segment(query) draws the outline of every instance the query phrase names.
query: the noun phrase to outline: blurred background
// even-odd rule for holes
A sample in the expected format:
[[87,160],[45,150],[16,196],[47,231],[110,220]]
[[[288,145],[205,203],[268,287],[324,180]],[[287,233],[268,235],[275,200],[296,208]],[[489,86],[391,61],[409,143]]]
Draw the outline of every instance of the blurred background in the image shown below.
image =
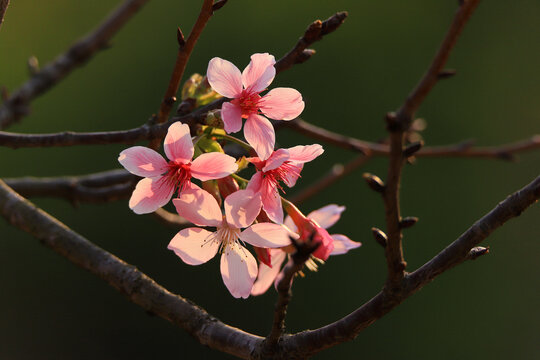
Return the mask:
[[[397,109],[428,66],[457,8],[457,1],[400,0],[268,1],[232,0],[212,18],[195,49],[185,75],[205,72],[209,59],[216,56],[230,60],[242,70],[254,52],[269,52],[278,58],[287,52],[313,19],[325,19],[340,10],[350,11],[346,24],[314,46],[318,53],[312,59],[277,76],[273,85],[294,87],[303,94],[306,104],[303,119],[334,131],[373,141],[386,137],[383,119],[386,112]],[[537,359],[539,355],[540,292],[538,262],[540,230],[540,208],[536,205],[492,235],[484,245],[490,245],[490,254],[449,271],[349,342],[316,355],[315,359],[484,359]],[[208,359],[231,358],[198,344],[184,331],[139,309],[101,280],[40,245],[38,241],[0,221],[0,359],[141,359],[166,357]],[[472,138],[480,145],[495,145],[527,138],[540,129],[540,2],[535,0],[505,1],[482,1],[456,46],[447,67],[457,69],[458,76],[438,83],[417,114],[429,123],[423,134],[427,145],[444,145]],[[151,1],[113,39],[112,46],[32,103],[32,114],[9,130],[19,132],[93,131],[126,129],[142,125],[159,107],[176,55],[176,26],[180,26],[187,35],[196,18],[202,1]],[[81,204],[75,208],[64,200],[34,198],[35,203],[90,240],[142,270],[170,290],[192,300],[223,321],[262,336],[269,332],[277,293],[272,289],[262,296],[240,301],[231,297],[222,282],[217,259],[197,268],[186,265],[165,247],[176,232],[148,216],[137,216],[129,210],[127,200],[101,205]],[[509,194],[530,182],[540,173],[540,150],[521,155],[519,163],[482,159],[421,159],[405,169],[402,188],[402,215],[420,217],[419,224],[405,232],[404,250],[411,271],[431,258]],[[364,246],[344,256],[333,257],[317,272],[295,282],[286,325],[289,332],[319,327],[348,314],[379,291],[387,275],[383,252],[370,235],[371,226],[384,227],[384,213],[381,198],[366,187],[360,175],[367,171],[386,177],[387,160],[378,157],[344,180],[301,205],[305,213],[333,202],[348,208],[330,233],[344,233]],[[121,1],[12,0],[0,33],[0,83],[12,91],[28,79],[27,59],[34,54],[43,66],[92,29]],[[117,155],[126,145],[13,150],[0,147],[0,177],[77,175],[118,168]],[[353,159],[353,153],[328,145],[324,155],[306,166],[297,188],[308,186],[337,163]],[[277,134],[280,147],[314,142],[285,129]]]

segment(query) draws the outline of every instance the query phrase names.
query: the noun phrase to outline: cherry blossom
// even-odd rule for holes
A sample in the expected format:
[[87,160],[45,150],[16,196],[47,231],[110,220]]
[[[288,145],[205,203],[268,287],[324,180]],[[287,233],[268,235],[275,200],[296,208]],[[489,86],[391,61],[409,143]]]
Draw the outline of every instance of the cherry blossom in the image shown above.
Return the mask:
[[165,160],[159,153],[147,147],[137,146],[129,148],[121,152],[118,160],[129,172],[145,178],[139,181],[129,201],[129,207],[137,214],[151,213],[169,202],[175,191],[181,192],[191,188],[204,191],[191,182],[191,178],[194,177],[202,181],[221,178],[227,176],[236,171],[238,167],[233,157],[216,152],[202,154],[192,161],[194,149],[188,125],[176,122],[169,127],[164,143],[164,150],[169,161]]
[[259,111],[269,118],[276,120],[291,120],[297,117],[303,110],[305,105],[299,92],[291,88],[277,88],[273,89],[263,96],[259,94],[266,89],[274,79],[276,73],[274,56],[264,53],[260,53],[251,55],[251,61],[242,73],[233,63],[217,57],[211,59],[208,66],[207,75],[208,81],[214,90],[220,94],[233,100],[222,105],[221,114],[224,124],[224,128],[227,133],[236,133],[242,128],[242,118],[246,119],[244,130],[244,135],[249,144],[253,147],[262,160],[268,159],[274,149],[275,141],[275,133],[270,121],[259,113]]
[[189,221],[200,226],[216,227],[216,231],[212,232],[202,228],[194,227],[181,230],[171,241],[168,247],[188,265],[198,265],[206,262],[212,258],[220,251],[221,255],[220,269],[223,281],[230,293],[237,298],[246,298],[250,295],[253,284],[257,276],[257,262],[253,256],[240,242],[245,242],[257,247],[270,248],[284,247],[290,245],[290,237],[298,237],[284,226],[271,223],[258,223],[252,225],[262,206],[260,195],[248,190],[238,190],[224,199],[224,216],[215,198],[208,193],[186,188],[173,202],[178,212]]
[[[271,266],[261,263],[259,267],[257,279],[251,291],[251,295],[259,295],[264,293],[276,279],[280,271],[281,266],[287,257],[287,252],[281,249],[270,249]],[[307,216],[311,221],[324,230],[334,225],[340,218],[341,214],[345,209],[345,207],[332,204],[309,213]],[[349,250],[360,247],[361,243],[353,241],[344,235],[338,234],[329,235],[332,239],[333,248],[328,255],[339,255],[347,253]],[[291,217],[288,215],[284,222],[286,227],[300,234],[300,240],[302,235]],[[317,265],[313,258],[306,261],[306,267],[313,271],[317,271]],[[324,261],[316,259],[322,263]],[[312,255],[316,256],[316,252]]]
[[249,158],[248,160],[256,166],[258,172],[250,179],[247,189],[260,193],[262,198],[263,209],[271,220],[277,223],[283,223],[283,210],[279,193],[279,189],[283,190],[280,184],[280,181],[284,183],[289,187],[293,187],[300,175],[304,163],[312,161],[324,152],[323,147],[317,144],[305,146],[300,145],[287,149],[279,149],[273,152],[267,160],[262,160],[259,158]]

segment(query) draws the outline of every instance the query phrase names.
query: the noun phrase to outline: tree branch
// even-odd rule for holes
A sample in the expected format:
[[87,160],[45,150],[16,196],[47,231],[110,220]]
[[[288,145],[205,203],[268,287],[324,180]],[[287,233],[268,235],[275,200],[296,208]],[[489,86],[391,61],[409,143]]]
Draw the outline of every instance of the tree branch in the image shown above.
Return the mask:
[[400,287],[405,274],[406,263],[404,259],[402,245],[402,233],[400,224],[401,218],[400,214],[399,191],[403,165],[407,158],[403,155],[404,141],[404,134],[409,128],[415,112],[438,80],[441,72],[465,24],[478,4],[480,0],[464,0],[460,4],[449,29],[439,49],[428,70],[419,83],[396,113],[388,113],[386,117],[387,129],[390,133],[390,151],[388,173],[383,194],[385,209],[386,228],[388,239],[388,243],[385,249],[388,268],[388,274],[387,287],[390,292],[397,291]]
[[[207,112],[220,107],[228,99],[223,98],[217,100],[186,115],[173,117],[167,122],[160,124],[146,124],[136,128],[120,131],[94,132],[87,133],[67,132],[48,134],[20,134],[8,132],[0,132],[0,146],[4,146],[12,148],[27,147],[55,147],[79,145],[86,145],[120,143],[131,144],[143,140],[151,140],[164,137],[169,126],[177,120],[190,125],[193,133],[196,125],[202,122]],[[276,74],[288,69],[294,64],[299,62],[302,56],[296,49],[300,47],[304,43],[301,38],[296,46],[276,63]],[[317,37],[313,38],[312,42],[316,41],[337,29],[347,15],[343,12],[334,15],[324,22],[321,22],[321,28],[318,33]],[[2,112],[5,106],[0,109],[0,128],[2,128]]]
[[302,268],[311,255],[318,247],[320,243],[314,243],[312,238],[296,240],[291,239],[293,247],[297,250],[289,257],[289,261],[281,271],[277,280],[277,284],[278,300],[275,307],[273,323],[270,333],[254,352],[254,358],[283,358],[290,359],[289,354],[281,352],[279,342],[283,335],[285,328],[285,318],[288,305],[292,297],[292,286],[294,277]]
[[304,34],[298,41],[294,47],[284,57],[277,61],[275,65],[276,71],[278,73],[292,67],[293,65],[305,62],[315,54],[315,50],[307,48],[317,41],[321,40],[326,35],[334,31],[339,28],[348,16],[347,12],[343,11],[333,15],[324,21],[318,20],[309,25]]
[[425,98],[440,78],[439,76],[443,70],[451,52],[456,43],[458,38],[467,22],[478,5],[481,0],[462,0],[458,9],[455,15],[452,23],[429,68],[415,88],[409,95],[404,103],[397,113],[398,120],[408,126],[408,123]]
[[0,108],[0,129],[4,129],[11,125],[29,112],[29,103],[36,97],[47,91],[70,73],[71,71],[87,62],[96,52],[106,47],[109,41],[120,29],[148,0],[127,0],[106,18],[102,24],[91,33],[76,43],[66,52],[47,65],[40,71],[13,93],[4,103]]
[[157,123],[162,123],[166,121],[174,104],[176,95],[186,66],[193,49],[197,41],[208,21],[213,13],[213,0],[204,0],[200,13],[188,37],[187,41],[184,41],[180,28],[178,32],[179,49],[171,77],[166,91],[160,106],[157,118]]
[[98,276],[127,297],[130,301],[184,329],[202,344],[210,347],[245,359],[249,358],[252,350],[264,339],[225,324],[213,317],[204,310],[180,296],[171,293],[133,266],[128,264],[90,242],[45,212],[39,209],[16,193],[0,180],[0,213],[9,223],[18,228],[29,233],[38,239],[45,245],[77,265]]
[[100,203],[113,201],[129,197],[138,179],[137,177],[124,170],[113,170],[82,176],[52,177],[46,178],[26,177],[22,178],[4,179],[5,182],[16,191],[26,197],[56,197],[63,198],[74,204],[82,202]]
[[[455,144],[436,146],[426,146],[415,153],[415,157],[448,157],[471,158],[486,158],[515,161],[516,157],[515,154],[528,151],[535,150],[540,148],[540,135],[535,135],[530,138],[507,144],[496,146],[474,146],[474,140],[468,140]],[[387,144],[366,141],[333,132],[309,123],[302,119],[298,118],[292,121],[286,122],[285,126],[304,135],[335,146],[373,156],[387,156],[390,152],[390,146]]]
[[10,1],[11,0],[0,0],[0,29],[2,25],[4,20],[5,14],[9,5]]
[[470,251],[484,240],[494,231],[508,221],[518,216],[525,210],[540,199],[540,177],[537,177],[534,181],[508,197],[466,231],[456,240],[420,268],[405,277],[403,284],[397,291],[391,293],[383,290],[370,300],[352,313],[335,322],[321,328],[302,332],[283,338],[281,343],[283,351],[289,354],[290,358],[300,355],[306,357],[343,342],[352,340],[363,330],[397,306],[410,296],[444,272],[468,259]]

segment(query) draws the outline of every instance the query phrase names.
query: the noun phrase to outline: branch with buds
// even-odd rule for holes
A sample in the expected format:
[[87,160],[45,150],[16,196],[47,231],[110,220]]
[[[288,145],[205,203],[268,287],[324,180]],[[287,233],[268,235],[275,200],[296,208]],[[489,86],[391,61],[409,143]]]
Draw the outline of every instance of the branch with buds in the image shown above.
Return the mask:
[[[459,36],[480,0],[462,1],[431,65],[399,109],[386,115],[387,140],[372,142],[338,134],[313,125],[299,118],[306,105],[299,91],[287,87],[269,88],[276,75],[310,59],[315,53],[311,46],[339,28],[347,17],[347,12],[339,12],[324,21],[318,20],[311,23],[291,50],[279,60],[267,53],[254,53],[243,72],[229,61],[216,57],[209,61],[206,75],[193,74],[183,85],[176,116],[170,116],[188,62],[196,43],[213,14],[225,5],[227,1],[203,0],[199,15],[187,39],[178,27],[177,32],[178,51],[172,74],[157,113],[146,123],[128,130],[83,133],[23,134],[0,131],[0,146],[13,148],[54,147],[123,143],[130,144],[143,140],[150,141],[149,147],[133,146],[121,152],[117,160],[126,170],[114,170],[80,176],[39,178],[27,177],[0,180],[0,214],[12,225],[32,235],[57,253],[102,279],[140,307],[184,329],[203,345],[245,359],[281,359],[304,358],[354,338],[362,331],[442,273],[467,260],[474,260],[490,252],[479,244],[506,222],[518,216],[540,198],[540,177],[505,199],[468,229],[457,239],[418,269],[408,273],[403,251],[403,232],[417,223],[418,217],[401,215],[400,189],[404,164],[416,157],[468,157],[513,160],[517,153],[540,148],[539,137],[496,147],[476,147],[470,142],[441,146],[427,146],[416,136],[423,128],[415,113],[438,81],[456,74],[454,70],[445,69],[446,62]],[[220,256],[220,274],[227,291],[236,298],[261,295],[274,285],[278,295],[271,330],[265,338],[225,324],[182,296],[173,294],[136,268],[97,246],[23,197],[53,197],[66,199],[72,203],[105,203],[129,198],[129,207],[137,214],[152,214],[163,223],[179,230],[167,247],[187,265],[201,265],[216,256]],[[381,196],[385,211],[385,229],[371,228],[373,238],[385,250],[387,279],[381,291],[350,314],[318,329],[288,335],[285,322],[295,276],[304,275],[304,268],[314,271],[331,256],[344,254],[362,245],[341,234],[330,234],[327,230],[339,220],[345,207],[331,204],[305,215],[297,206],[363,166],[375,156],[388,157],[388,171],[384,178],[365,172],[363,177],[369,187]],[[32,100],[52,87],[105,46],[115,33],[145,4],[146,0],[127,0],[94,31],[40,71],[36,61],[32,61],[33,77],[10,96],[6,93],[0,112],[0,128],[5,129],[27,114]],[[320,144],[302,145],[276,149],[276,130],[288,128],[314,139],[359,153],[349,163],[334,165],[328,173],[287,200],[283,187],[295,187],[303,168],[323,154],[324,150]],[[0,0],[0,26],[9,2]],[[170,201],[177,213],[163,209]],[[157,151],[162,141],[165,157]],[[234,134],[242,130],[245,140]]]

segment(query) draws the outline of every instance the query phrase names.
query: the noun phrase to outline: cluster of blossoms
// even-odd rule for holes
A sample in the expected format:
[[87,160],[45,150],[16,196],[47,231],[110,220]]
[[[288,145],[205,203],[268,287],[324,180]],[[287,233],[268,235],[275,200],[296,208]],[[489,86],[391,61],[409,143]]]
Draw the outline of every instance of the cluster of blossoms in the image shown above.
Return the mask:
[[[263,294],[278,277],[281,265],[293,249],[291,239],[314,242],[319,245],[306,265],[311,270],[318,268],[313,259],[323,262],[331,255],[342,254],[361,245],[342,235],[331,235],[325,230],[339,219],[344,207],[329,205],[305,216],[292,204],[280,197],[281,183],[293,188],[300,175],[304,164],[313,160],[324,152],[319,144],[274,150],[275,134],[271,122],[260,113],[274,120],[293,120],[304,110],[304,103],[299,91],[289,88],[276,88],[261,96],[275,76],[274,57],[268,54],[253,54],[250,63],[242,73],[231,62],[215,57],[208,64],[207,81],[215,92],[232,100],[222,105],[221,116],[225,133],[238,132],[242,127],[242,119],[245,117],[244,136],[256,155],[245,159],[255,167],[255,173],[249,181],[238,176],[239,163],[245,163],[244,159],[236,159],[224,153],[211,132],[205,131],[193,139],[188,125],[177,122],[170,126],[164,141],[164,150],[168,161],[154,150],[140,146],[131,147],[121,152],[118,160],[128,171],[143,178],[137,185],[129,202],[130,208],[137,214],[151,213],[167,204],[176,192],[177,196],[172,201],[178,214],[197,226],[183,229],[174,236],[168,247],[188,265],[198,265],[206,262],[221,252],[220,268],[223,280],[230,293],[237,298]],[[245,246],[246,242],[251,245],[259,258],[260,264]],[[201,145],[202,139],[213,142],[213,147]],[[193,177],[204,183],[202,188],[192,182]],[[211,193],[203,189],[213,187],[217,190]],[[289,216],[284,220],[284,207]],[[221,137],[226,140],[228,135]]]

